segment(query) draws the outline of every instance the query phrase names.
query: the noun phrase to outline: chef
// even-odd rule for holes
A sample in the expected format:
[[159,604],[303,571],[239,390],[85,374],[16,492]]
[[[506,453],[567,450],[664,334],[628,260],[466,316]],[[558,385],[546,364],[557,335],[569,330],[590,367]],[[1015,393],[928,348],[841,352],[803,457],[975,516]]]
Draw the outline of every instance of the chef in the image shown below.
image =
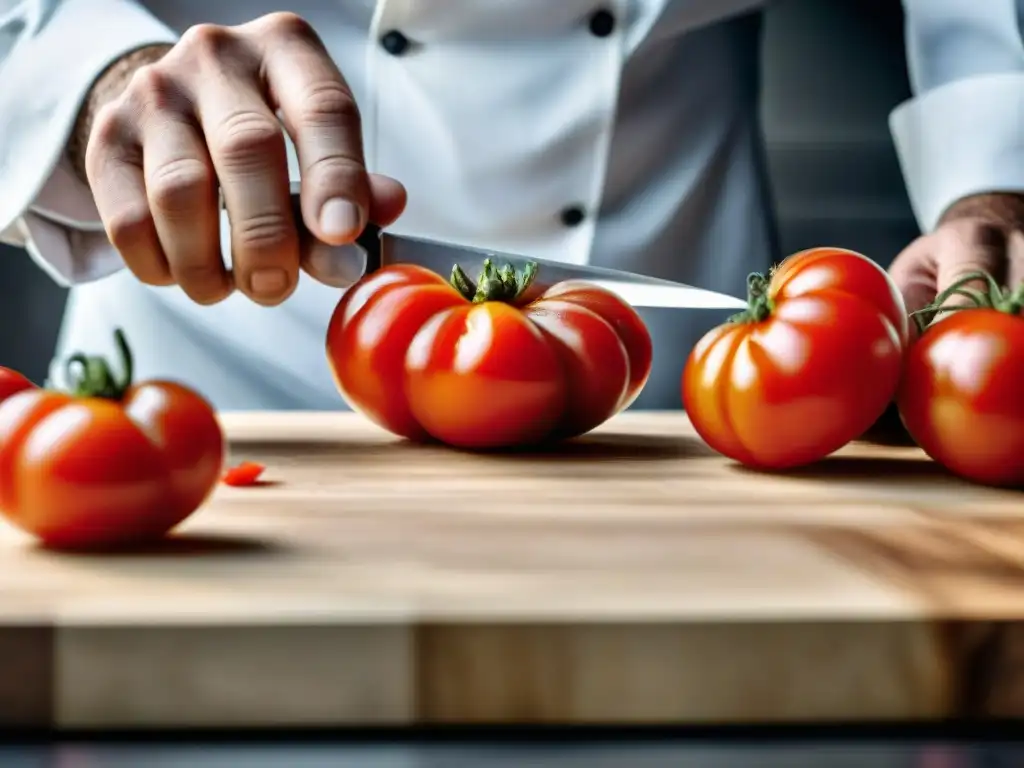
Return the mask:
[[[122,326],[135,347],[139,376],[180,378],[199,388],[221,409],[327,409],[341,407],[324,358],[322,337],[339,292],[304,274],[295,217],[289,207],[288,180],[301,177],[301,223],[326,244],[350,243],[369,220],[401,232],[501,251],[642,272],[741,296],[746,275],[777,259],[758,121],[760,4],[754,0],[341,0],[295,0],[286,13],[272,0],[9,0],[0,5],[0,234],[25,249],[54,279],[73,286],[58,346],[58,360],[73,350],[112,352],[112,331]],[[910,68],[916,97],[895,109],[890,122],[921,235],[895,261],[891,272],[914,309],[966,270],[984,267],[1008,283],[1024,279],[1020,247],[1024,215],[1024,47],[1021,34],[1022,0],[904,0]],[[678,373],[700,329],[664,310],[647,314],[659,359],[641,406],[678,407]],[[219,213],[218,187],[223,195],[231,232]]]

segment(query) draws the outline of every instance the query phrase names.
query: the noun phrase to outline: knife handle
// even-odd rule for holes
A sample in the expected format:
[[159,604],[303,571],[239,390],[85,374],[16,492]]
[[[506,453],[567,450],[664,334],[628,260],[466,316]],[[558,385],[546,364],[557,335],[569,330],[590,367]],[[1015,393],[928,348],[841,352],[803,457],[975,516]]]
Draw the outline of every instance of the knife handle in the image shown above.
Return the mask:
[[364,276],[379,270],[382,266],[382,256],[381,252],[382,244],[381,238],[382,234],[381,228],[374,224],[368,222],[363,231],[356,240],[357,247],[363,251],[365,258]]

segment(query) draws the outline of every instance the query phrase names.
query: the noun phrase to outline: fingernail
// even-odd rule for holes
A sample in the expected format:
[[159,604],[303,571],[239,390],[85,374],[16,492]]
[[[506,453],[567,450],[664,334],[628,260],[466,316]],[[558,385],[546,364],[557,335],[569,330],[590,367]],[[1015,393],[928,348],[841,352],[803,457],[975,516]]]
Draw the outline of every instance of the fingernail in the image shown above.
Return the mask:
[[360,211],[356,205],[350,201],[342,198],[334,198],[326,202],[320,210],[320,226],[323,234],[328,237],[339,238],[353,235],[359,229],[361,221]]
[[252,274],[250,286],[253,293],[260,296],[271,298],[278,296],[285,291],[288,285],[288,274],[285,270],[278,268],[269,268],[256,271]]

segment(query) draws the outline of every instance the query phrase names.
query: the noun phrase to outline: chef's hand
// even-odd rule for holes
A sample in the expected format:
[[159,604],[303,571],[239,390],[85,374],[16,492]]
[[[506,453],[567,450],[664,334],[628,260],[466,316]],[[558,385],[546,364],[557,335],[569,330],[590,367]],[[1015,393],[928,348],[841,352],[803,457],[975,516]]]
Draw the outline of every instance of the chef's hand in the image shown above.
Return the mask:
[[[917,239],[896,258],[890,269],[890,274],[902,292],[910,312],[921,309],[934,301],[938,294],[969,273],[981,271],[989,273],[1001,285],[1015,287],[1024,281],[1024,194],[993,193],[966,197],[949,208],[934,231]],[[967,300],[963,297],[953,297],[945,306],[961,304]],[[986,292],[987,285],[976,283],[967,285]]]
[[[144,283],[162,285],[178,284],[193,301],[207,305],[224,299],[236,287],[259,304],[276,305],[288,297],[296,285],[301,258],[300,243],[290,202],[285,142],[277,112],[296,146],[301,169],[301,217],[311,234],[332,246],[353,242],[370,218],[384,226],[398,217],[405,205],[405,191],[397,181],[367,173],[364,163],[359,114],[349,87],[310,25],[294,14],[276,12],[235,28],[201,24],[188,30],[176,45],[142,49],[112,66],[94,86],[67,152],[90,186],[108,236],[134,274]],[[233,274],[226,272],[220,248],[218,186],[222,191],[231,223]]]
[[[909,313],[921,309],[932,303],[942,291],[972,272],[986,271],[1001,284],[1016,286],[1024,279],[1024,195],[1001,193],[966,197],[949,208],[934,231],[918,238],[899,254],[890,267],[890,274],[903,294]],[[893,403],[863,438],[871,442],[913,446],[913,440],[906,431]],[[964,297],[954,296],[944,306],[952,306],[966,302]],[[967,286],[987,292],[987,285],[973,283]],[[910,323],[911,334],[916,334],[917,325]]]

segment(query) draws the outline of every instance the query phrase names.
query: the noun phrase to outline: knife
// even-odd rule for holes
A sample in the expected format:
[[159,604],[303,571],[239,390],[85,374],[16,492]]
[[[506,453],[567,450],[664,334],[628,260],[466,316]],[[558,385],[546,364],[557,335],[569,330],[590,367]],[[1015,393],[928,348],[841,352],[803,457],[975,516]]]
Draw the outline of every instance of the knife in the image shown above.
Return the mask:
[[427,239],[395,235],[369,223],[352,245],[332,246],[318,241],[303,227],[296,185],[293,185],[292,200],[295,219],[303,233],[303,269],[317,280],[332,287],[347,288],[364,276],[392,264],[416,264],[447,277],[456,263],[474,280],[488,259],[498,268],[510,265],[520,272],[531,262],[537,265],[537,277],[523,299],[528,301],[556,283],[568,280],[584,280],[614,293],[637,308],[719,309],[743,310],[747,301],[731,296],[671,281],[591,265],[577,265],[544,259],[456,245]]

